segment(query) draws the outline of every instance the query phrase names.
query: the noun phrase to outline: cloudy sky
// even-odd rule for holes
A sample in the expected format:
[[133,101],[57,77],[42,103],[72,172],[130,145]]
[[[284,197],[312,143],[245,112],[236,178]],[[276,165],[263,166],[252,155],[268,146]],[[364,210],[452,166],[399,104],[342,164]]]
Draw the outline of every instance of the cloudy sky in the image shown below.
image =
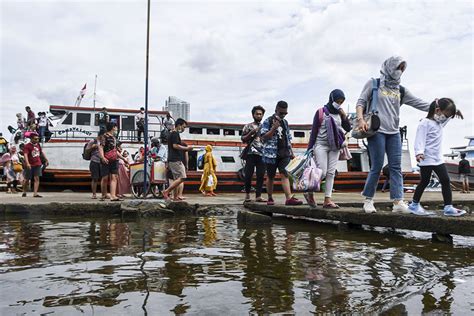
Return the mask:
[[[401,82],[417,96],[428,101],[445,96],[452,97],[465,114],[465,121],[454,120],[445,128],[444,149],[465,144],[464,135],[474,135],[473,118],[473,30],[474,10],[472,1],[308,1],[152,1],[151,16],[150,81],[149,103],[152,109],[161,109],[168,95],[174,95],[191,103],[191,120],[196,121],[245,122],[250,120],[250,110],[253,105],[262,104],[271,111],[278,100],[287,100],[290,106],[288,120],[294,123],[310,123],[316,108],[325,103],[331,90],[338,87],[346,93],[346,105],[352,110],[363,86],[369,78],[378,76],[381,63],[390,55],[402,55],[409,65]],[[31,105],[35,111],[46,110],[50,104],[73,104],[81,87],[87,82],[88,90],[82,105],[91,105],[94,76],[98,75],[98,104],[113,107],[138,108],[144,104],[145,42],[146,38],[146,0],[98,1],[42,1],[0,0],[1,24],[0,132],[7,134],[6,126],[15,122],[14,112],[23,111],[24,105]],[[413,139],[418,121],[425,114],[403,105],[400,125],[408,125],[409,138]]]

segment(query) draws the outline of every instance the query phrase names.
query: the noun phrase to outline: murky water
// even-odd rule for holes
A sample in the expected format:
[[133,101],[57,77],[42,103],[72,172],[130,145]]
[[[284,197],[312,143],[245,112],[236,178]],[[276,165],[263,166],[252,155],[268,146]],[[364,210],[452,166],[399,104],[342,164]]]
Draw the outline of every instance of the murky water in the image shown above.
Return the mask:
[[236,219],[229,217],[206,217],[181,219],[126,221],[100,219],[68,220],[30,220],[8,219],[0,223],[0,315],[28,314],[163,315],[172,314],[239,315],[278,313],[304,315],[316,313],[385,313],[389,315],[432,313],[473,314],[474,262],[474,242],[472,238],[456,238],[454,246],[430,243],[428,234],[408,232],[406,236],[380,231],[338,231],[336,226],[298,221],[281,220],[267,228],[238,227]]

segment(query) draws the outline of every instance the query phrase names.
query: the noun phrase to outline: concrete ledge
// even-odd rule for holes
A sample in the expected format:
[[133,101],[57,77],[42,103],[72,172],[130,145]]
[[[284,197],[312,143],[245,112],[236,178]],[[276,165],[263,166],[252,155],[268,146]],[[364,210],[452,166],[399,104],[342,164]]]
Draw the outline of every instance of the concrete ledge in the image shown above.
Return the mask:
[[361,225],[375,226],[431,232],[442,234],[453,234],[467,236],[474,236],[474,216],[468,215],[461,217],[445,217],[440,214],[436,216],[418,216],[410,214],[404,214],[381,211],[371,214],[367,214],[362,211],[360,207],[356,208],[344,207],[337,210],[321,209],[323,208],[312,209],[307,206],[296,206],[292,207],[282,206],[270,206],[254,203],[248,203],[244,206],[250,210],[256,212],[278,214],[315,219],[335,221]]

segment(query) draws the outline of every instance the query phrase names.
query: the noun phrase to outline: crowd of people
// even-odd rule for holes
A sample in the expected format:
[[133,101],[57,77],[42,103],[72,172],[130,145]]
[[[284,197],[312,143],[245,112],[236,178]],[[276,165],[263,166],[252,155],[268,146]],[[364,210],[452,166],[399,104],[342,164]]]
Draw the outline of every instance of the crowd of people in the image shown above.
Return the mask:
[[[346,134],[354,128],[363,133],[373,132],[367,138],[367,146],[370,159],[370,170],[362,192],[364,198],[363,209],[367,214],[376,212],[374,198],[386,155],[388,163],[383,169],[387,179],[383,191],[388,185],[393,206],[393,212],[412,213],[418,215],[430,215],[420,204],[422,195],[431,178],[432,172],[436,174],[441,184],[444,203],[444,215],[449,216],[461,216],[466,212],[452,206],[452,196],[449,177],[441,156],[442,150],[441,145],[443,128],[451,118],[463,116],[454,101],[448,98],[441,98],[429,103],[416,97],[399,83],[408,63],[400,57],[389,57],[382,65],[379,78],[368,80],[364,86],[356,105],[356,117],[352,123],[342,107],[346,97],[342,90],[336,89],[330,92],[327,103],[315,111],[306,154],[314,160],[321,173],[321,180],[325,179],[325,192],[321,207],[331,209],[340,208],[332,199],[332,195],[337,162],[347,156]],[[180,135],[187,127],[187,122],[181,118],[174,120],[169,114],[163,122],[164,129],[160,137],[151,139],[151,148],[146,150],[143,146],[134,156],[122,149],[121,143],[117,141],[117,124],[111,121],[105,107],[98,115],[99,135],[85,146],[83,155],[90,163],[92,199],[97,199],[97,183],[101,184],[101,200],[121,201],[130,189],[129,166],[133,163],[165,161],[168,183],[159,188],[164,199],[184,200],[183,191],[189,160],[188,153],[194,149],[182,141]],[[245,202],[251,202],[252,177],[256,172],[255,201],[269,205],[276,204],[273,196],[276,173],[279,172],[286,205],[300,205],[304,202],[293,195],[287,166],[295,156],[291,143],[292,138],[290,128],[286,118],[289,108],[288,102],[279,101],[271,115],[264,119],[265,108],[257,105],[251,110],[253,121],[244,126],[241,139],[245,146],[240,156],[245,162]],[[10,192],[16,191],[17,185],[22,182],[24,197],[30,180],[34,180],[34,197],[39,197],[38,188],[42,169],[48,166],[48,161],[39,143],[43,140],[49,124],[45,114],[40,112],[37,119],[30,108],[26,106],[27,118],[23,119],[21,113],[17,114],[17,130],[21,132],[21,137],[28,137],[32,140],[18,149],[15,141],[11,143],[6,171]],[[419,122],[415,141],[415,154],[420,168],[421,180],[409,205],[404,200],[403,180],[401,169],[402,143],[406,135],[406,127],[399,128],[401,104],[406,104],[429,114]],[[216,176],[217,163],[212,151],[212,145],[205,147],[205,154],[200,158],[203,171],[199,191],[206,196],[215,196],[218,180]],[[459,168],[463,183],[463,193],[469,193],[468,174],[470,170],[469,163],[463,156]],[[139,142],[146,127],[144,109],[141,108],[135,119]],[[306,190],[303,195],[308,205],[313,208],[317,206],[312,190]],[[262,196],[265,173],[267,200]],[[376,107],[369,122],[367,114],[372,107]]]

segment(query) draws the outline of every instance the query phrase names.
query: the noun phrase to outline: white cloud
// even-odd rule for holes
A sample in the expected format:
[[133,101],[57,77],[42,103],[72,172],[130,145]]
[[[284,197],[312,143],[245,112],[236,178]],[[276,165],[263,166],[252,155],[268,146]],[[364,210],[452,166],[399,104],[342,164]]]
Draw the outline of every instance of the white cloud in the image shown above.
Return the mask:
[[[278,100],[285,99],[290,103],[289,120],[300,123],[309,123],[317,106],[324,104],[330,91],[335,88],[343,89],[347,97],[346,103],[353,107],[366,80],[378,76],[380,66],[384,59],[395,54],[404,56],[409,64],[402,81],[414,94],[428,101],[441,96],[451,96],[465,112],[466,120],[452,122],[445,131],[445,147],[465,144],[460,135],[474,134],[472,125],[474,114],[471,105],[473,97],[473,7],[470,1],[445,1],[238,1],[153,1],[151,10],[150,85],[149,104],[160,109],[168,95],[175,95],[191,103],[192,120],[247,121],[250,109],[254,104],[263,104],[271,111]],[[6,132],[6,126],[14,121],[14,113],[28,104],[39,110],[45,110],[49,104],[73,103],[82,85],[87,81],[89,90],[84,102],[90,104],[94,75],[98,74],[98,99],[104,106],[139,107],[144,103],[146,1],[41,1],[21,2],[3,0],[1,4],[1,108],[0,131]],[[409,136],[413,139],[417,121],[425,114],[403,106],[401,124],[409,126]]]

